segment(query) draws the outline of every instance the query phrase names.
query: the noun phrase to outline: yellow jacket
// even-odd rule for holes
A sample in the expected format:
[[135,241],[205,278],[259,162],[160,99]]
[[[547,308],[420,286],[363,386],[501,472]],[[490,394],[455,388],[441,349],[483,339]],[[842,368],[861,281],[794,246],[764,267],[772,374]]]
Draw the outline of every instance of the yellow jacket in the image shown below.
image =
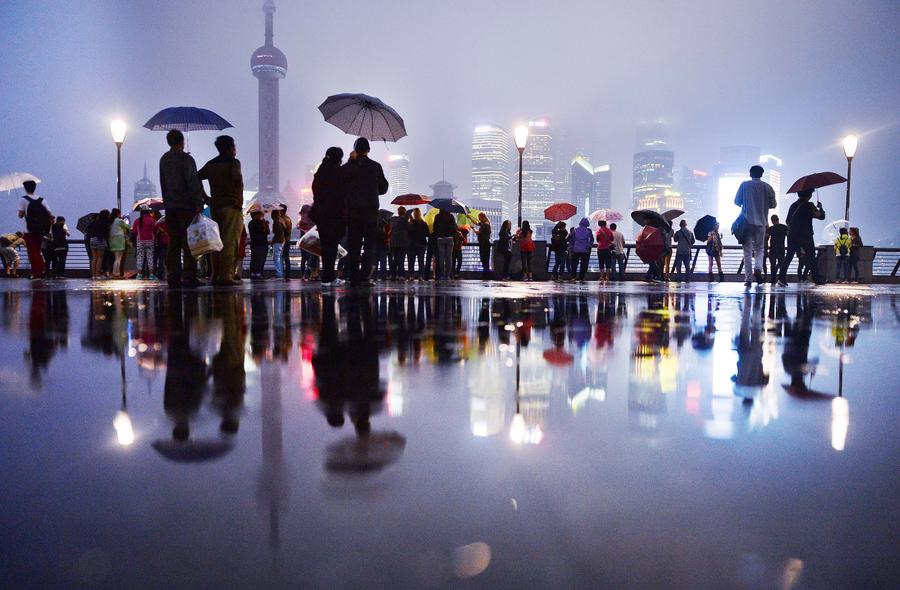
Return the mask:
[[841,246],[845,246],[848,254],[850,253],[852,246],[852,238],[848,235],[839,235],[837,239],[834,242],[834,249],[836,255],[841,255],[840,250]]

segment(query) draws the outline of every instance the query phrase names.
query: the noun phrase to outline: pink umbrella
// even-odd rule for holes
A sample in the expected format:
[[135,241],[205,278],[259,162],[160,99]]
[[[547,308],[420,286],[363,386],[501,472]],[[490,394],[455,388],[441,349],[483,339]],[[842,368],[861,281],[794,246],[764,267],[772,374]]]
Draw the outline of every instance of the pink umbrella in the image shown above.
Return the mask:
[[589,219],[595,222],[600,220],[604,220],[608,222],[621,221],[623,218],[622,214],[612,209],[601,208],[593,212],[589,215]]

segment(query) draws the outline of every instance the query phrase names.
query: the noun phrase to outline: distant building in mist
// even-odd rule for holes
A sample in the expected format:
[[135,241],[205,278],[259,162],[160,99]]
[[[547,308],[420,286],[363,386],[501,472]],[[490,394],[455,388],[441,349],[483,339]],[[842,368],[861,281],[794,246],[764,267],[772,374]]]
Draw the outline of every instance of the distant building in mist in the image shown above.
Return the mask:
[[273,44],[275,6],[273,0],[265,0],[263,6],[265,18],[265,44],[254,51],[251,57],[251,71],[258,81],[259,182],[258,202],[267,202],[279,199],[279,80],[285,78],[288,64],[284,53]]
[[432,190],[432,199],[445,198],[454,199],[454,191],[458,187],[443,179],[430,186]]
[[[759,163],[761,150],[756,146],[728,146],[720,148],[719,162],[716,168],[716,211],[710,213],[717,217],[722,227],[730,227],[741,210],[733,203],[738,188],[742,182],[749,179],[749,168]],[[733,241],[730,231],[721,233],[728,240]]]
[[505,202],[497,199],[470,199],[466,203],[469,207],[485,213],[492,225],[492,238],[496,239],[497,233],[502,222],[508,218]]
[[404,154],[394,154],[388,157],[387,168],[387,178],[389,185],[388,197],[392,199],[397,196],[409,194],[409,157]]
[[508,217],[510,209],[508,201],[510,182],[509,172],[511,149],[509,134],[503,129],[494,125],[479,125],[474,128],[472,135],[471,199],[483,204],[490,201],[492,209],[500,208],[502,219]]
[[[549,236],[549,232],[552,227],[544,218],[544,210],[554,202],[555,193],[552,132],[549,122],[545,120],[528,122],[529,136],[523,155],[522,198],[522,218],[530,222],[536,239],[543,239]],[[518,170],[516,166],[516,182],[518,182]]]
[[295,216],[299,210],[301,205],[300,198],[300,192],[295,189],[289,179],[281,190],[281,197],[288,206],[288,212],[289,216]]
[[134,202],[147,198],[151,198],[159,196],[156,185],[148,178],[147,171],[147,165],[145,162],[143,172],[143,177],[135,183],[134,190]]
[[773,214],[778,214],[783,222],[788,208],[786,201],[786,196],[783,192],[784,188],[782,185],[782,172],[783,160],[775,155],[769,154],[764,154],[760,156],[759,163],[764,169],[762,180],[768,183],[772,186],[778,201],[778,206]]
[[572,160],[570,173],[571,193],[572,204],[578,207],[581,216],[587,216],[598,209],[611,207],[611,169],[610,165],[593,166],[585,156],[577,156]]
[[694,221],[707,214],[715,215],[711,190],[711,184],[712,176],[709,171],[682,166],[675,172],[675,188],[681,194],[684,204],[685,218],[690,222]]
[[591,159],[584,152],[572,151],[570,140],[557,129],[553,135],[554,188],[554,202],[571,202],[572,196],[572,181],[571,174],[572,172],[571,163],[576,155],[581,155],[589,160]]
[[683,209],[684,204],[680,194],[674,190],[674,152],[668,149],[664,136],[664,126],[660,123],[640,125],[637,135],[637,145],[633,160],[633,209],[649,209],[661,212],[670,209]]

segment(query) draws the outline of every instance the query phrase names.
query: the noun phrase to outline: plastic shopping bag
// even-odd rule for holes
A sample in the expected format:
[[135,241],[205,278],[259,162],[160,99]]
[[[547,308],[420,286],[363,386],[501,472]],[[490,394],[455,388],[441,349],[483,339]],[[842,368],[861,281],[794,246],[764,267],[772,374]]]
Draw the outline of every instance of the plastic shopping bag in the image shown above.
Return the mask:
[[197,215],[187,230],[187,241],[192,255],[196,257],[212,252],[217,252],[222,251],[223,247],[217,223],[211,219],[202,215]]
[[[314,227],[304,234],[301,238],[298,243],[299,248],[316,256],[321,257],[321,243],[318,231],[316,227]],[[348,254],[344,246],[338,245],[337,255],[337,259],[342,258]]]

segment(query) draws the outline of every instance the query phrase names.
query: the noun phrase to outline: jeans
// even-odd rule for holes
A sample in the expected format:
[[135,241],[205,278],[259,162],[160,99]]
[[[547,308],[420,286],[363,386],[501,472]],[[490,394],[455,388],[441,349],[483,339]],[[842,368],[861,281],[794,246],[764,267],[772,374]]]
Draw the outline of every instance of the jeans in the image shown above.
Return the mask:
[[615,261],[618,268],[618,280],[625,280],[626,276],[626,257],[624,253],[618,254],[614,253]]
[[286,240],[283,246],[282,251],[282,263],[284,271],[284,278],[289,279],[291,278],[291,261],[290,257],[291,251],[291,245],[290,240]]
[[426,278],[425,258],[427,247],[424,245],[411,246],[407,251],[408,261],[408,274],[411,278],[413,275],[414,265],[417,261],[419,276],[422,280]]
[[512,257],[511,252],[505,251],[501,248],[498,252],[502,259],[502,279],[508,279],[509,277],[511,262]]
[[442,238],[437,238],[436,243],[437,273],[436,271],[437,278],[450,278],[451,274],[453,255],[454,237],[444,237]]
[[348,254],[345,264],[345,274],[351,284],[357,284],[370,279],[373,255],[377,247],[377,242],[383,237],[379,235],[377,223],[377,211],[354,211],[348,220],[347,231]]
[[153,264],[155,275],[158,279],[164,279],[166,275],[166,267],[165,263],[167,258],[168,244],[158,243],[154,247],[154,255]]
[[197,262],[190,252],[187,242],[187,229],[195,217],[194,211],[183,209],[172,209],[166,211],[166,224],[168,229],[170,242],[167,254],[166,264],[170,284],[176,284],[184,280],[191,282],[196,281],[197,269]]
[[220,236],[224,248],[219,252],[214,252],[211,257],[212,269],[212,277],[214,281],[231,281],[234,277],[235,263],[240,242],[240,238],[243,225],[243,217],[240,209],[228,207],[219,207],[211,211],[212,219],[218,224]]
[[[150,240],[138,240],[136,247],[136,265],[138,275],[150,275],[154,274],[153,262],[154,260],[154,249],[155,251],[154,241]],[[144,269],[146,263],[146,273]]]
[[251,255],[250,270],[251,278],[261,278],[263,274],[265,262],[268,255],[268,243],[265,241],[260,241],[258,242],[251,242],[250,248],[251,250]]
[[746,281],[750,281],[753,277],[754,271],[762,272],[763,268],[763,261],[765,253],[765,227],[756,225],[748,224],[746,230],[743,246],[744,272]]
[[48,275],[52,275],[53,278],[63,278],[65,275],[65,268],[68,251],[67,246],[62,248],[56,248],[50,251],[50,256],[49,260],[50,268]]
[[799,257],[802,251],[803,256],[801,260],[806,268],[810,269],[814,281],[818,283],[822,281],[818,271],[818,264],[813,236],[795,236],[793,239],[789,238],[787,252],[784,262],[779,273],[779,281],[786,281],[787,270],[795,254]]
[[322,264],[320,277],[321,281],[327,283],[335,280],[335,263],[337,256],[339,242],[344,233],[344,228],[340,225],[319,225],[318,229],[319,233],[322,253],[321,260]]
[[434,268],[436,245],[436,238],[429,238],[426,249],[425,264],[425,273],[424,277],[428,279],[432,278],[432,274],[437,274]]
[[392,279],[396,279],[407,276],[404,268],[405,260],[407,256],[407,249],[400,247],[390,247],[390,275]]
[[572,254],[571,265],[571,273],[572,279],[578,278],[580,280],[584,280],[587,272],[591,253],[587,252],[581,253],[576,252]]
[[283,253],[284,243],[273,243],[273,260],[275,272],[277,278],[284,278],[284,264]]
[[459,275],[462,267],[463,259],[462,249],[458,250],[454,250],[453,254],[453,258],[454,264],[453,263],[454,271],[455,275]]
[[849,271],[850,265],[849,256],[845,255],[840,255],[836,257],[837,259],[837,280],[849,280]]
[[768,257],[770,269],[770,280],[774,283],[783,264],[785,259],[785,252],[782,250],[770,251]]
[[532,266],[533,252],[520,252],[521,263],[523,275],[530,275],[532,272]]
[[390,276],[389,261],[389,250],[385,247],[379,246],[375,253],[375,273],[376,277],[383,280],[388,278]]
[[857,254],[856,256],[851,253],[849,262],[850,266],[849,275],[849,280],[860,281],[859,264],[859,258]]
[[680,276],[682,272],[681,268],[683,264],[685,277],[687,281],[691,281],[691,252],[680,252],[676,251],[674,266],[673,271]]
[[491,243],[479,243],[479,251],[480,259],[483,271],[484,278],[488,278],[491,272],[490,265]]
[[566,273],[567,267],[567,249],[563,248],[553,250],[554,258],[554,264],[551,273],[554,278],[558,278],[560,272]]

